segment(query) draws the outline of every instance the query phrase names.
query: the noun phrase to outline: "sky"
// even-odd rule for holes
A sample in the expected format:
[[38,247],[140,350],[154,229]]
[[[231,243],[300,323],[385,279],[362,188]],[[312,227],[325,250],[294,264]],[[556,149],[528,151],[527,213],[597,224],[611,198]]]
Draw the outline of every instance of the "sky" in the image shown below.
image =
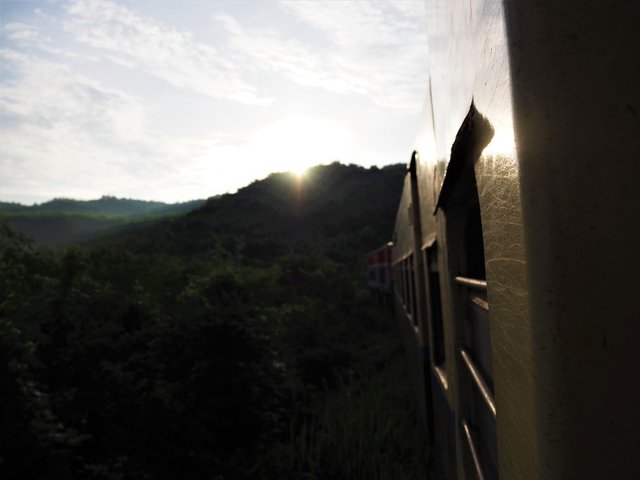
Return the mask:
[[58,198],[94,199],[104,195],[172,202],[185,201],[234,191],[275,171],[301,171],[310,166],[338,161],[366,166],[405,163],[409,159],[428,82],[427,43],[423,1],[405,0],[309,1],[297,0],[202,0],[196,1],[112,0],[0,0],[0,200],[31,204]]

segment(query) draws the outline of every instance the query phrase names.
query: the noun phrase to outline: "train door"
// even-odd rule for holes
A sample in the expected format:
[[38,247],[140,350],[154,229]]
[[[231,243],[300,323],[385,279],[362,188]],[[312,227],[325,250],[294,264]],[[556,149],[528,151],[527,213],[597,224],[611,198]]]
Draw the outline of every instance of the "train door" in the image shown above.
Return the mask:
[[420,355],[420,364],[419,368],[420,376],[420,399],[423,404],[427,429],[427,435],[429,447],[429,455],[431,455],[435,440],[435,432],[432,382],[430,373],[431,369],[429,331],[427,323],[427,304],[424,271],[424,258],[421,254],[422,232],[418,175],[417,174],[418,153],[414,151],[409,166],[411,193],[411,200],[409,216],[410,222],[413,229],[414,247],[415,254],[412,254],[410,263],[414,289],[413,303],[414,327],[419,335]]
[[456,426],[454,410],[448,398],[449,382],[447,374],[447,364],[451,361],[447,359],[441,284],[442,275],[439,248],[435,236],[431,235],[423,247],[422,254],[426,284],[427,302],[427,309],[429,325],[430,363],[426,372],[432,388],[432,399],[434,415],[434,448],[432,454],[431,469],[438,478],[454,478],[456,470],[456,453],[455,436]]
[[447,244],[447,253],[455,336],[454,346],[456,374],[457,425],[462,467],[466,478],[477,478],[483,480],[498,479],[497,437],[496,432],[496,411],[494,397],[492,355],[481,214],[474,165],[492,133],[490,126],[473,108],[456,138],[439,201],[439,207],[444,213]]

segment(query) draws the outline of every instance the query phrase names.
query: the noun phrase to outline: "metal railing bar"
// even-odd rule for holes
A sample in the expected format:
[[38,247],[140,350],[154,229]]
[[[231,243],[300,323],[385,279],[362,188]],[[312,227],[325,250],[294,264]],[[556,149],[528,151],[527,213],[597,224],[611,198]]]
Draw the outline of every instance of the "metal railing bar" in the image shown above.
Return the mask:
[[476,366],[469,355],[464,349],[460,349],[460,353],[473,379],[481,394],[481,395],[492,414],[494,419],[496,418],[496,410],[495,401],[487,384]]
[[463,419],[462,424],[465,435],[467,442],[472,458],[478,480],[484,480],[485,478],[480,462],[478,454],[467,421]]
[[487,287],[487,283],[486,280],[472,278],[460,276],[455,276],[455,282],[462,285],[469,287],[486,291]]
[[484,310],[489,311],[489,305],[487,301],[477,296],[473,296],[470,301]]
[[439,366],[434,366],[433,369],[438,379],[442,385],[445,391],[448,389],[448,381],[445,373],[443,369]]

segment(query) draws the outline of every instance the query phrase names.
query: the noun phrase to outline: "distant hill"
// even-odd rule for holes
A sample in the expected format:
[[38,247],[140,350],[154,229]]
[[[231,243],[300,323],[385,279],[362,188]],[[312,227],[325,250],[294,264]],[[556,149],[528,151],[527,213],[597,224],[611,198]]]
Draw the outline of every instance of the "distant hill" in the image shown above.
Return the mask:
[[187,255],[203,254],[220,244],[228,251],[254,259],[268,260],[289,250],[307,253],[306,249],[321,249],[333,260],[348,261],[357,252],[365,252],[390,239],[395,215],[406,169],[404,165],[366,168],[336,163],[313,168],[301,179],[289,173],[277,173],[253,183],[237,192],[210,199],[201,207],[184,216],[144,228],[132,225],[128,232],[111,240],[125,242],[131,250]]
[[26,206],[18,203],[12,202],[0,202],[0,212],[4,213],[11,212],[17,212],[29,207]]
[[10,227],[29,236],[41,245],[56,246],[93,241],[123,243],[133,251],[176,254],[189,256],[206,254],[220,244],[225,250],[256,261],[272,259],[288,251],[307,253],[307,249],[315,249],[340,262],[348,262],[355,255],[376,247],[390,238],[406,167],[402,165],[367,168],[337,163],[311,168],[303,178],[287,173],[275,173],[262,180],[256,181],[234,193],[175,205],[103,196],[100,200],[85,201],[58,199],[30,207],[0,204],[0,214]]
[[125,226],[134,222],[146,222],[190,211],[202,205],[205,200],[195,200],[176,204],[128,199],[122,199],[111,196],[104,196],[100,199],[85,201],[61,198],[28,207],[17,203],[0,202],[0,219],[4,220],[11,228],[28,236],[40,245],[51,246],[60,246],[85,242],[109,230]]
[[176,213],[189,211],[203,204],[205,200],[196,200],[180,203],[170,204],[161,202],[119,198],[112,196],[104,196],[99,199],[86,201],[63,198],[57,198],[47,202],[30,206],[22,205],[18,203],[0,202],[0,213],[46,213],[69,214],[87,214],[105,216],[114,216],[125,217],[145,215],[154,215],[168,213]]
[[125,224],[125,219],[114,217],[103,217],[84,215],[58,214],[16,214],[0,216],[12,229],[25,235],[40,245],[52,247],[81,243],[105,231]]

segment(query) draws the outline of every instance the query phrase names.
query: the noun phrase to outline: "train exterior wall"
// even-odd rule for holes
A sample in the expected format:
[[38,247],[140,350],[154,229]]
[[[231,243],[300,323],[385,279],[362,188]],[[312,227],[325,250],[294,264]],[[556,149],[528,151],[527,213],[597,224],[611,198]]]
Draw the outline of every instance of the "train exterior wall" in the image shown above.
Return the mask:
[[[424,271],[424,250],[438,244],[446,358],[439,376],[431,371],[435,413],[439,414],[438,394],[457,419],[464,391],[458,391],[463,368],[458,351],[460,332],[455,320],[457,260],[447,238],[455,221],[438,208],[443,186],[451,179],[452,150],[461,143],[461,130],[477,128],[469,112],[491,125],[490,140],[472,160],[481,214],[495,394],[499,477],[505,479],[640,478],[640,465],[633,455],[640,450],[640,378],[635,344],[640,336],[640,325],[633,289],[639,264],[640,160],[640,68],[637,61],[639,7],[633,2],[603,5],[578,2],[475,0],[426,0],[431,76],[411,163],[418,181],[413,187],[408,173],[394,231],[396,259],[413,255],[416,272]],[[468,462],[462,461],[465,442],[459,426],[436,418],[429,427],[447,443],[455,465],[440,464],[444,472],[462,478],[475,478]],[[428,297],[425,293],[417,311],[417,346],[428,353],[432,370],[434,331],[427,305]],[[420,211],[420,238],[415,238],[413,211]]]
[[540,455],[549,459],[541,468],[543,478],[640,478],[640,407],[640,379],[637,347],[640,329],[636,290],[640,258],[640,65],[638,59],[640,3],[617,1],[606,3],[569,1],[526,4],[514,1],[507,4],[505,11],[510,42],[515,132],[520,170],[525,239],[538,386],[537,406],[545,434],[540,443]]
[[[410,256],[414,250],[415,240],[410,220],[413,206],[411,198],[410,179],[407,175],[396,218],[393,240],[393,269],[397,276],[394,279],[394,307],[404,343],[406,347],[407,359],[416,389],[422,426],[426,431],[431,429],[427,408],[429,400],[426,396],[426,392],[424,364],[424,354],[422,338],[424,326],[414,321],[414,317],[408,311],[405,296],[402,292],[407,286],[402,277],[402,266],[411,260]],[[419,313],[414,313],[415,317],[419,319]]]
[[[491,304],[490,317],[494,375],[497,410],[499,465],[501,478],[536,478],[539,462],[537,456],[538,424],[536,420],[532,329],[526,285],[526,261],[522,231],[518,161],[514,148],[509,61],[502,3],[497,1],[455,2],[436,1],[427,3],[431,75],[430,85],[415,146],[419,155],[418,172],[422,209],[423,245],[427,246],[437,238],[443,279],[444,319],[454,319],[452,291],[455,287],[449,271],[445,219],[441,211],[436,212],[436,204],[450,158],[452,146],[473,102],[480,113],[489,119],[494,130],[492,142],[486,147],[475,165],[483,228],[488,294]],[[453,409],[458,408],[456,389],[460,366],[458,361],[451,361],[446,364],[447,385],[446,396]],[[455,342],[449,341],[445,345],[447,358],[456,360]],[[445,338],[452,339],[456,337],[453,322],[445,322]],[[457,449],[465,449],[464,440],[457,434]],[[458,476],[464,476],[464,466],[458,465]]]

